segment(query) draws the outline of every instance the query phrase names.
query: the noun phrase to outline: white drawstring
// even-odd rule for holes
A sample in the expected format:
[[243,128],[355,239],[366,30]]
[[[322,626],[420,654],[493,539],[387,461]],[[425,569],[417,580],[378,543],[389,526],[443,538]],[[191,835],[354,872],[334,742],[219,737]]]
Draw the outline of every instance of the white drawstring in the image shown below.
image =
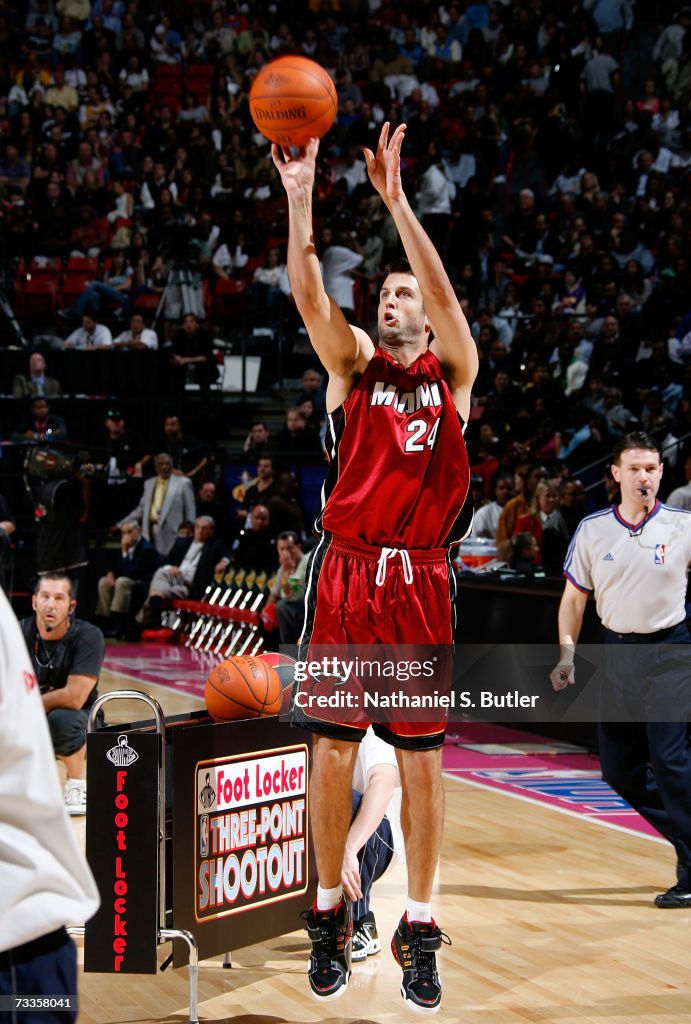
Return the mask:
[[381,552],[377,568],[376,581],[377,586],[383,586],[386,579],[388,559],[400,555],[403,569],[404,580],[407,585],[413,584],[413,575],[412,566],[409,553],[406,549],[400,549],[384,547]]

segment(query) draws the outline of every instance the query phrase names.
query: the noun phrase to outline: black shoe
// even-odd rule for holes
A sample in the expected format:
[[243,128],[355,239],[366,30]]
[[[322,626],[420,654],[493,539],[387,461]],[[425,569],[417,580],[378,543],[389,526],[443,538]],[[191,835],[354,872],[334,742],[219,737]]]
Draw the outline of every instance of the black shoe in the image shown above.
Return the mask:
[[364,961],[369,956],[381,952],[381,943],[378,937],[375,918],[371,910],[358,921],[353,923],[352,952],[352,962]]
[[441,1002],[441,986],[436,967],[436,952],[443,942],[450,945],[450,940],[437,926],[433,919],[430,923],[410,922],[404,914],[392,939],[391,948],[394,957],[403,970],[403,978],[401,986],[401,994],[408,1006],[415,1011],[428,1012],[437,1012]]
[[343,995],[351,974],[351,946],[352,926],[350,902],[344,897],[336,909],[328,912],[317,912],[316,901],[310,910],[300,914],[305,921],[312,948],[308,970],[309,981],[312,992],[318,999],[334,999]]
[[691,892],[680,885],[676,884],[665,892],[657,896],[654,901],[655,905],[659,908],[667,909],[674,908],[684,908],[691,909]]

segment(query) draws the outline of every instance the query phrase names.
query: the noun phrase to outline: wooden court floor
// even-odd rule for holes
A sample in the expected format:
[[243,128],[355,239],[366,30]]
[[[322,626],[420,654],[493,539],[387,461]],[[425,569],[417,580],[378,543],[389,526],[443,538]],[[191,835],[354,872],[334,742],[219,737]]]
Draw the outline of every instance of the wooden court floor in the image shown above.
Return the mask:
[[[691,1024],[691,911],[660,911],[652,906],[652,897],[674,881],[674,857],[668,845],[614,830],[494,791],[486,791],[447,777],[445,834],[434,899],[435,915],[454,943],[437,956],[444,987],[443,1007],[435,1020],[476,1024]],[[407,1010],[399,994],[399,973],[387,946],[402,909],[406,873],[400,864],[375,886],[373,904],[384,949],[355,970],[345,997],[323,1006],[310,996],[305,971],[309,952],[304,931],[233,952],[233,969],[224,969],[220,959],[202,963],[199,984],[199,1020],[243,1024],[387,1024],[421,1017]],[[188,1018],[187,972],[170,970],[156,976],[80,975],[81,1024],[124,1024],[128,1022],[185,1022]],[[167,715],[199,706],[199,702],[152,687]],[[100,688],[133,688],[133,683],[105,673]],[[133,718],[124,701],[117,705],[122,722]],[[167,944],[159,950],[162,961],[171,948]]]

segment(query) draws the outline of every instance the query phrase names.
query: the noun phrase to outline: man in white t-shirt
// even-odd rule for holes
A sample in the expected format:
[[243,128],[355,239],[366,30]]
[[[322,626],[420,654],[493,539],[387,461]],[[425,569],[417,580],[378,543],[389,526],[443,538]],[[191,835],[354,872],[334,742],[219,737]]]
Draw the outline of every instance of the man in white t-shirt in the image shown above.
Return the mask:
[[[0,879],[0,997],[27,996],[71,997],[72,1006],[41,1012],[42,1024],[62,1024],[76,1020],[77,965],[76,950],[65,929],[65,924],[80,924],[92,917],[99,905],[99,894],[87,864],[83,859],[65,813],[46,717],[20,628],[4,593],[0,590]],[[3,1019],[15,1019],[8,1005]],[[23,1019],[21,1010],[16,1016],[17,1022]]]
[[112,334],[107,326],[98,322],[93,315],[83,315],[82,320],[82,325],[70,334],[64,342],[64,349],[73,348],[79,350],[92,351],[100,349],[111,348],[113,344]]
[[600,694],[599,750],[603,779],[674,846],[677,857],[677,883],[655,898],[657,908],[691,908],[691,749],[688,742],[691,717],[691,642],[685,608],[688,568],[691,561],[691,512],[664,505],[656,497],[663,474],[659,445],[647,435],[637,432],[622,437],[615,445],[611,472],[621,491],[620,503],[584,518],[575,532],[564,563],[566,583],[559,610],[560,661],[550,676],[555,691],[575,682],[574,655],[589,594],[593,594],[604,631],[606,679]]
[[402,791],[395,749],[375,734],[370,726],[359,746],[353,776],[353,817],[346,842],[342,872],[343,887],[353,902],[352,962],[362,961],[381,950],[374,914],[370,909],[370,895],[372,886],[396,860],[405,856],[405,846],[400,821],[401,796]]
[[338,239],[334,242],[332,228],[326,227],[322,230],[321,241],[324,248],[321,261],[324,286],[327,293],[342,310],[347,319],[354,319],[355,313],[354,284],[352,272],[362,264],[364,258],[354,234],[350,234],[344,230],[340,231]]
[[114,347],[118,349],[141,350],[150,350],[154,351],[158,349],[158,337],[155,331],[146,327],[141,313],[133,313],[130,319],[129,329],[122,332],[113,340]]

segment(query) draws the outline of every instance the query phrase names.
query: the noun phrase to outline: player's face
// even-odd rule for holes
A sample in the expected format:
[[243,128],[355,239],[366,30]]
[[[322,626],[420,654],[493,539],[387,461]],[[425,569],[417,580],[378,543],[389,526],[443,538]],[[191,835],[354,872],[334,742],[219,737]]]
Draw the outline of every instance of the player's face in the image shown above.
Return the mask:
[[378,332],[380,341],[393,345],[425,340],[430,328],[425,316],[422,297],[419,284],[412,274],[396,273],[388,276],[383,283],[380,293],[378,311]]
[[[619,465],[612,465],[611,470],[614,480],[619,483],[623,500],[641,507],[645,505],[649,507],[659,488],[663,470],[659,455],[656,451],[645,449],[629,449],[622,453]],[[647,495],[642,494],[643,489],[647,490]]]

